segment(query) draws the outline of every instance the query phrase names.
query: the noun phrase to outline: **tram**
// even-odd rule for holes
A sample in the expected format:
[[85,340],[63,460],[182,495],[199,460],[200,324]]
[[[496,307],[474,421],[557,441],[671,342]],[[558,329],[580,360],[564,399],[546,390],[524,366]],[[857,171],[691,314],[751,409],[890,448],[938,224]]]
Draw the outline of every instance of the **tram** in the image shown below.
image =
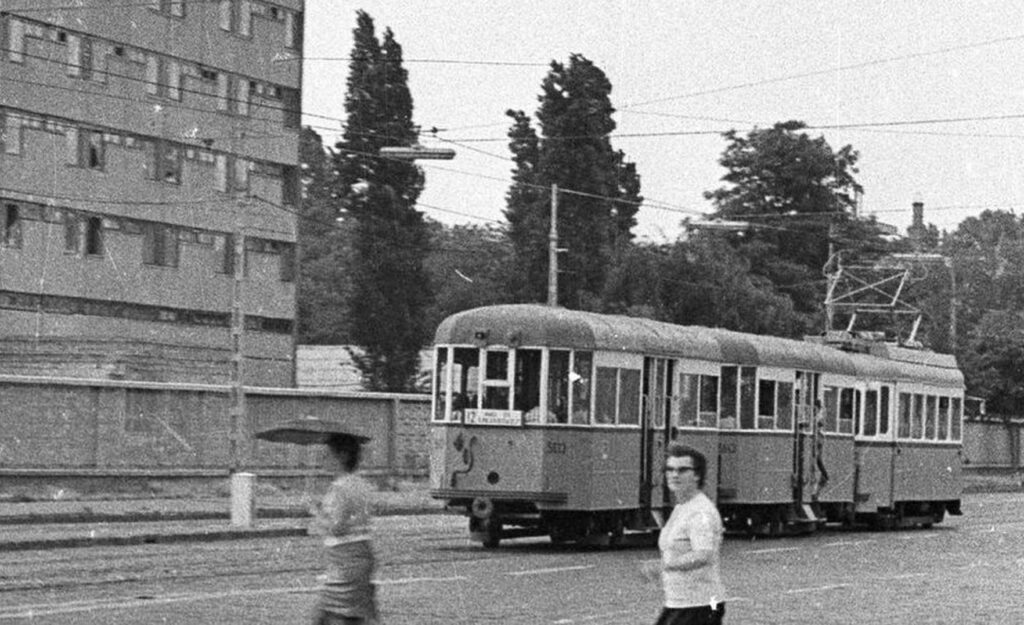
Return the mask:
[[709,461],[704,491],[716,501],[728,530],[771,535],[813,531],[826,523],[871,523],[884,528],[933,524],[960,512],[963,379],[953,357],[845,336],[794,340],[527,304],[482,307],[454,314],[441,323],[435,334],[431,433],[431,495],[468,516],[470,534],[489,548],[506,538],[545,535],[558,542],[613,544],[630,532],[655,532],[671,512],[673,502],[660,470],[666,444],[675,439],[701,451]]

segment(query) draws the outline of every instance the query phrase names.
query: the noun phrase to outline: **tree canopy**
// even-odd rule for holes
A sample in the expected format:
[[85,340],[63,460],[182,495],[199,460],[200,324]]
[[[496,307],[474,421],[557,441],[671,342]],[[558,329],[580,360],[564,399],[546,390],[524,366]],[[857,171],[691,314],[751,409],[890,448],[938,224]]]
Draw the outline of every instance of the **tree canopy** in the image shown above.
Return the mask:
[[424,263],[429,250],[429,235],[422,214],[414,209],[423,185],[423,174],[413,162],[377,157],[381,146],[411,146],[417,141],[417,130],[413,123],[413,101],[407,85],[407,72],[402,65],[402,49],[388,28],[379,42],[371,16],[360,10],[357,17],[345,102],[347,123],[335,154],[335,194],[344,199],[346,218],[352,225],[351,264],[352,295],[349,304],[352,342],[362,349],[352,354],[368,390],[403,391],[412,389],[417,371],[419,350],[429,341],[430,330],[425,323],[425,312],[430,305],[432,292]]
[[640,180],[634,165],[628,162],[623,152],[612,149],[610,134],[615,128],[610,97],[612,85],[602,70],[581,55],[573,54],[566,65],[555,61],[542,83],[537,114],[540,127],[539,136],[524,111],[507,111],[514,122],[508,134],[515,167],[505,213],[515,254],[515,266],[522,279],[515,285],[518,298],[527,301],[543,300],[547,289],[548,253],[551,207],[550,185],[558,184],[558,219],[559,247],[566,249],[559,257],[559,303],[578,308],[581,302],[599,297],[616,251],[630,242],[640,202]]
[[728,172],[721,178],[725,185],[704,194],[715,205],[717,217],[750,222],[753,227],[741,236],[732,237],[733,245],[749,258],[752,272],[769,278],[783,292],[792,298],[797,311],[813,315],[820,309],[824,288],[821,272],[829,256],[829,226],[850,218],[863,187],[854,179],[859,153],[848,145],[836,151],[821,137],[812,137],[802,131],[807,125],[799,121],[786,121],[765,129],[756,128],[744,136],[733,130],[723,134],[728,143],[719,162]]

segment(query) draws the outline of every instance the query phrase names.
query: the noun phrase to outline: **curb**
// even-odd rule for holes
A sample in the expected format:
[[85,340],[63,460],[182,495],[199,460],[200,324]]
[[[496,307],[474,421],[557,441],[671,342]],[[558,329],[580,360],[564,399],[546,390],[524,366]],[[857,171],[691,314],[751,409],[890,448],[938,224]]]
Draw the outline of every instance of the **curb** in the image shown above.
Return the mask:
[[[148,512],[144,511],[123,513],[101,513],[85,511],[52,513],[30,513],[0,517],[0,526],[9,525],[74,524],[78,523],[167,522],[202,520],[222,520],[230,518],[230,512],[200,511],[164,512],[156,511]],[[257,510],[255,518],[262,519],[308,518],[308,512],[303,509],[270,508]]]
[[0,552],[50,549],[61,548],[76,548],[102,546],[122,546],[146,544],[167,544],[187,542],[210,542],[214,541],[303,536],[309,535],[306,527],[278,527],[265,529],[253,528],[234,528],[187,532],[155,533],[94,537],[80,536],[19,540],[7,542],[0,542]]

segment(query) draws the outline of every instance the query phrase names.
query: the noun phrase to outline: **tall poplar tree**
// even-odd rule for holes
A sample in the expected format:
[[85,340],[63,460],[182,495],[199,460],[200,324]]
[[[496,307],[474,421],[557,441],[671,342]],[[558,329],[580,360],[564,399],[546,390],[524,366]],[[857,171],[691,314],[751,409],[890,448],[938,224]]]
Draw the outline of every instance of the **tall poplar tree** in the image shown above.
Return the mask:
[[345,103],[347,123],[335,156],[336,195],[345,200],[346,218],[352,224],[351,277],[353,286],[349,307],[352,316],[350,334],[353,343],[361,349],[353,356],[369,391],[411,391],[418,368],[418,353],[430,338],[424,319],[431,300],[428,275],[423,266],[430,242],[423,216],[414,206],[423,186],[423,174],[414,163],[378,157],[380,147],[414,145],[418,135],[412,120],[413,103],[402,62],[402,50],[389,28],[378,41],[371,16],[361,10],[357,15]]
[[303,198],[298,223],[298,240],[300,255],[297,305],[298,303],[299,342],[310,344],[329,344],[348,343],[348,302],[351,285],[347,270],[348,232],[337,220],[340,214],[340,203],[334,196],[332,180],[333,166],[330,152],[326,150],[319,135],[309,127],[303,127],[300,137],[300,156]]
[[544,80],[536,116],[541,128],[539,137],[523,111],[508,111],[514,122],[508,134],[515,167],[505,213],[516,256],[516,273],[523,278],[516,291],[520,300],[543,300],[547,291],[548,252],[551,206],[550,186],[558,184],[558,219],[559,247],[567,250],[559,255],[559,303],[571,308],[592,307],[600,299],[610,267],[622,247],[630,242],[640,200],[640,180],[633,164],[627,162],[624,153],[613,149],[609,135],[616,128],[610,97],[612,85],[602,70],[581,55],[573,54],[566,65],[555,61]]

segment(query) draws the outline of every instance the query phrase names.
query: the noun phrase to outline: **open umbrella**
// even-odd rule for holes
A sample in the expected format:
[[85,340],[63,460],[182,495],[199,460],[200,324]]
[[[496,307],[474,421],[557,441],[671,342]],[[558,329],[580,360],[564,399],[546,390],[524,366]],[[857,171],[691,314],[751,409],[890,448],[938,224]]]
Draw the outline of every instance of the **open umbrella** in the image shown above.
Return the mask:
[[369,441],[369,437],[352,432],[343,423],[313,416],[307,416],[290,420],[282,424],[256,432],[255,437],[262,440],[305,445],[325,444],[329,438],[335,435],[342,435],[351,437],[362,443]]

